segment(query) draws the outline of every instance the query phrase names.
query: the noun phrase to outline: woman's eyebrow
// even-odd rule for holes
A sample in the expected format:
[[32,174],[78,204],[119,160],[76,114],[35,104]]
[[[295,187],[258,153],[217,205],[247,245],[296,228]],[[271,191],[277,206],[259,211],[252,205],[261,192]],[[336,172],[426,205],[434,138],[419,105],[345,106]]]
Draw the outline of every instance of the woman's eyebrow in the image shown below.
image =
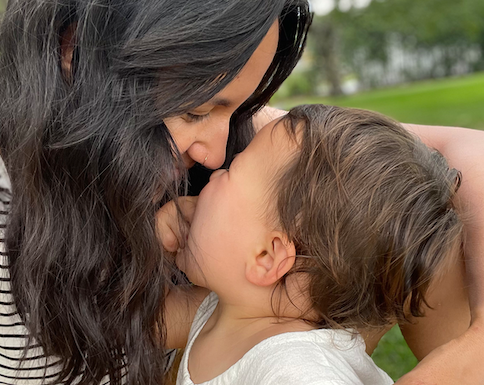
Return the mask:
[[215,98],[211,99],[208,103],[211,105],[216,106],[230,107],[232,103],[231,102],[231,101],[225,98],[213,97]]

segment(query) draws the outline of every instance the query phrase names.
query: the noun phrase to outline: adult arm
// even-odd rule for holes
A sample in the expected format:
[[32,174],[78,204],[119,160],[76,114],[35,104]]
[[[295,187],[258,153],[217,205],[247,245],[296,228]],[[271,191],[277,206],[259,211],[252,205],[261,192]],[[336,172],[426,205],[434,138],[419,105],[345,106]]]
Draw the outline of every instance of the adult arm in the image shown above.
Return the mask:
[[465,246],[464,250],[467,279],[470,289],[469,296],[473,318],[484,318],[484,131],[452,127],[405,125],[408,129],[416,134],[428,145],[438,150],[447,158],[449,165],[461,171],[463,175],[462,184],[457,194],[458,211],[462,216],[465,223]]
[[484,384],[483,366],[484,354],[483,348],[484,344],[484,333],[483,324],[481,320],[476,319],[465,333],[460,336],[437,348],[426,357],[410,372],[396,382],[397,385],[453,385],[457,384],[462,385],[475,385]]
[[266,106],[263,108],[253,116],[253,123],[254,129],[256,133],[261,130],[264,126],[273,120],[287,114],[287,111],[268,106]]
[[[426,317],[416,320],[414,324],[401,326],[404,335],[412,351],[421,361],[417,367],[396,383],[401,385],[418,384],[484,384],[484,368],[482,364],[484,356],[484,132],[475,130],[453,127],[429,126],[405,124],[406,128],[421,138],[423,142],[441,152],[447,159],[450,166],[461,171],[463,175],[462,184],[457,194],[457,208],[465,223],[464,261],[456,258],[454,264],[430,291],[429,302],[433,309],[426,312]],[[285,111],[267,107],[254,116],[254,124],[256,131],[272,120],[284,114]]]
[[[484,384],[484,368],[482,364],[484,357],[484,132],[460,128],[429,126],[405,125],[408,129],[416,134],[428,145],[440,151],[448,160],[450,165],[463,173],[462,185],[457,194],[457,208],[465,223],[465,243],[464,247],[465,265],[457,263],[432,291],[429,300],[435,309],[428,312],[428,316],[417,321],[415,325],[401,327],[409,345],[419,359],[426,356],[415,369],[396,382],[400,385],[461,384]],[[466,310],[468,306],[465,299],[466,286],[463,282],[464,268],[469,297],[470,310]],[[429,353],[437,345],[441,346]]]
[[166,348],[173,349],[184,348],[187,343],[190,330],[193,320],[200,305],[209,293],[209,290],[201,287],[191,286],[192,287],[176,288],[170,291],[165,301],[164,323],[166,328]]
[[464,221],[465,235],[464,258],[455,258],[453,264],[439,280],[432,284],[427,300],[433,309],[427,309],[425,317],[412,320],[412,324],[401,325],[402,331],[412,351],[420,361],[417,367],[396,382],[397,385],[469,385],[484,384],[484,313],[483,309],[484,297],[484,132],[460,128],[411,125],[404,126],[417,135],[429,146],[437,149],[447,158],[449,165],[461,171],[463,175],[461,187],[457,193],[456,202],[458,211]]

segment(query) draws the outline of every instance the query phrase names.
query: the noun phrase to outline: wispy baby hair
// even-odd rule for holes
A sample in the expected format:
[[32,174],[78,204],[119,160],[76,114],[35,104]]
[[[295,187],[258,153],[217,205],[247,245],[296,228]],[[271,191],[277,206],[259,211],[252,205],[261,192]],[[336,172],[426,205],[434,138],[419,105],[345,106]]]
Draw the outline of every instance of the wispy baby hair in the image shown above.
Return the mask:
[[289,134],[298,142],[300,153],[277,180],[276,187],[278,193],[277,214],[282,228],[296,245],[297,254],[311,256],[297,262],[294,272],[308,272],[311,309],[316,315],[310,319],[319,327],[337,326],[348,327],[382,326],[391,322],[408,320],[409,316],[422,316],[429,282],[444,266],[449,253],[459,251],[462,241],[462,225],[454,210],[452,199],[460,183],[460,172],[450,168],[441,153],[427,147],[399,124],[379,114],[367,111],[320,105],[306,105],[292,109],[283,121]]

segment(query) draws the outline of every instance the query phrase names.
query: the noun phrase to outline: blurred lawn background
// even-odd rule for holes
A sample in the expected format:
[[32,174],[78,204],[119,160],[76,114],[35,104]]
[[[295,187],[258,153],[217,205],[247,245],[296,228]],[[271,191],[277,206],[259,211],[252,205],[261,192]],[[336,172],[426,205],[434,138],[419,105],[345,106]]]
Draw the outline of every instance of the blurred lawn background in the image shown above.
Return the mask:
[[363,92],[347,96],[308,96],[280,97],[277,93],[270,104],[274,106],[287,109],[299,104],[314,103],[322,103],[326,104],[367,109],[380,112],[402,122],[409,123],[465,127],[479,129],[484,129],[484,72],[459,77],[438,79],[403,84],[394,87]]

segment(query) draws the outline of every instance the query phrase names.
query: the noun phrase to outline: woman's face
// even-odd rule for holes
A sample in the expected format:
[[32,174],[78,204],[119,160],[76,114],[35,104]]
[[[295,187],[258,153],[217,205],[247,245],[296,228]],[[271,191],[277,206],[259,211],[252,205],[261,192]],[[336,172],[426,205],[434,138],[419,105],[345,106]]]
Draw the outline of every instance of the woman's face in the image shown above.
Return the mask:
[[242,103],[255,91],[273,59],[277,49],[279,29],[277,20],[269,30],[267,34],[240,73],[223,89],[210,100],[183,115],[165,119],[165,123],[175,141],[187,168],[191,167],[197,162],[211,169],[216,169],[222,166],[225,160],[226,145],[229,133],[229,123],[231,116]]

